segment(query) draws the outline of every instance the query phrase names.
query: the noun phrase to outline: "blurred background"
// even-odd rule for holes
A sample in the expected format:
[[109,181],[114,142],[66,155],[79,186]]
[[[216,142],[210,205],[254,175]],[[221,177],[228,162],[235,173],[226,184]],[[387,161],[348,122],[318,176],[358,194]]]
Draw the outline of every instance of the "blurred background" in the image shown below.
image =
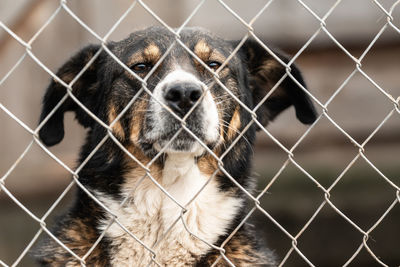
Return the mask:
[[[396,190],[360,156],[329,193],[331,203],[366,232],[382,217],[396,198]],[[35,144],[5,181],[6,188],[36,216],[42,217],[71,181],[69,173]],[[262,207],[293,236],[297,235],[324,201],[324,192],[298,168],[290,162],[261,199]],[[360,73],[355,73],[328,106],[328,113],[334,121],[356,141],[362,143],[378,126],[393,108],[393,103]],[[294,160],[324,187],[329,188],[357,155],[359,149],[324,116],[309,133],[294,151]],[[316,266],[341,266],[355,253],[362,242],[364,236],[327,203],[297,240],[299,249]],[[312,93],[320,102],[325,103],[357,67],[354,62],[322,30],[296,60]],[[294,56],[320,27],[320,22],[298,2],[293,0],[279,0],[272,3],[254,24],[255,33],[261,40],[279,47]],[[326,20],[327,29],[354,57],[359,58],[387,21],[385,14],[372,0],[341,1]],[[42,96],[51,77],[27,55],[22,62],[0,86],[0,102],[24,123],[33,129],[37,126]],[[33,53],[53,72],[73,53],[89,43],[99,42],[65,11],[61,10],[31,45]],[[377,84],[396,99],[400,94],[400,34],[389,26],[362,60],[362,70]],[[12,265],[41,227],[31,218],[4,193],[0,191],[0,260],[7,265]],[[25,41],[30,40],[60,5],[58,0],[1,0],[0,5],[0,20]],[[395,112],[365,146],[365,156],[393,183],[400,187],[400,114]],[[100,36],[104,36],[130,5],[131,1],[70,0],[67,5],[77,16]],[[397,203],[370,234],[368,245],[378,258],[389,266],[400,266],[400,203]],[[226,39],[241,39],[246,33],[246,28],[217,1],[206,1],[188,25],[206,27]],[[32,140],[31,135],[0,109],[0,178],[6,173]],[[289,156],[265,134],[260,134],[255,151],[255,173],[261,190],[271,181]],[[291,239],[261,212],[255,212],[251,218],[259,234],[282,260],[291,248]],[[171,27],[179,27],[191,13],[199,1],[174,0],[170,1],[143,1]],[[66,117],[66,136],[62,143],[49,150],[73,169],[85,132],[73,120],[69,113]],[[268,127],[271,132],[285,147],[291,148],[308,128],[296,121],[292,107]],[[25,48],[0,27],[0,81],[25,53]],[[160,24],[138,3],[132,11],[110,36],[109,40],[120,40],[136,29]],[[250,21],[268,1],[255,0],[250,2],[225,0],[226,4],[246,21]],[[317,15],[322,18],[336,2],[332,0],[319,1],[302,0]],[[363,248],[349,266],[379,266],[376,260]],[[293,251],[284,266],[309,266],[297,253]],[[52,218],[70,202],[72,193],[68,193],[47,221],[51,224]],[[400,5],[393,12],[393,24],[400,28]],[[394,4],[395,0],[379,0],[380,5],[387,10]],[[20,266],[35,266],[28,254],[21,261]]]

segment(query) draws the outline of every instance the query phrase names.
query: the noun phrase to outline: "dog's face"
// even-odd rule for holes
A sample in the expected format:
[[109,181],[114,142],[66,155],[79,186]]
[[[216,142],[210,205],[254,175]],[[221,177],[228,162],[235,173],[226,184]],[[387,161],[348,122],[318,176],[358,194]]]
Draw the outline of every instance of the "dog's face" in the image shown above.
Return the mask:
[[[106,124],[111,125],[113,134],[124,144],[130,143],[138,147],[146,154],[156,153],[162,149],[167,153],[190,153],[199,156],[206,150],[198,141],[213,149],[233,141],[253,118],[243,105],[252,110],[256,107],[257,120],[264,125],[289,106],[294,105],[298,119],[304,123],[312,123],[317,116],[308,95],[289,77],[280,81],[286,70],[280,63],[257,43],[251,40],[246,41],[239,51],[225,64],[226,59],[231,55],[238,42],[223,40],[201,29],[185,29],[180,34],[180,41],[197,56],[192,55],[175,40],[175,36],[166,29],[155,27],[132,33],[127,39],[107,45],[109,50],[132,71],[145,80],[145,89],[142,82],[103,50],[97,58],[74,84],[72,92],[81,103]],[[54,145],[61,141],[64,135],[63,122],[63,112],[74,111],[78,120],[83,126],[92,128],[105,130],[69,97],[57,110],[40,131],[40,137],[46,145]],[[90,46],[83,49],[66,63],[56,74],[67,83],[71,82],[96,53],[101,46]],[[66,93],[65,87],[53,80],[46,92],[41,120],[46,117]],[[299,70],[291,64],[291,75],[301,84],[305,86]],[[279,80],[279,88],[265,99],[265,97]],[[278,52],[277,56],[286,63],[287,58]],[[214,79],[216,70],[219,81]],[[123,111],[123,116],[117,116]]]
[[[208,66],[211,70],[217,70],[229,55],[232,49],[225,46],[225,42],[198,30],[192,30],[182,31],[181,40],[204,64],[194,58],[181,45],[175,45],[165,57],[161,64],[156,64],[175,40],[174,36],[166,30],[155,28],[149,30],[130,35],[129,46],[117,44],[119,50],[124,51],[123,61],[130,69],[143,78],[152,70],[152,73],[147,80],[147,87],[151,94],[145,93],[141,95],[141,99],[134,104],[131,110],[133,119],[136,125],[142,125],[136,132],[129,131],[131,141],[140,144],[143,148],[149,147],[158,151],[165,147],[166,153],[187,152],[199,155],[205,150],[196,139],[200,140],[206,145],[212,148],[222,141],[223,136],[222,132],[224,120],[223,107],[233,106],[226,100],[231,100],[226,92],[219,86],[213,83],[213,74],[204,67]],[[141,88],[140,82],[127,72],[116,80],[112,93],[116,100],[123,90],[137,91]],[[220,72],[221,81],[230,82],[230,89],[234,95],[239,95],[238,86],[234,78],[235,72],[227,67]],[[180,118],[185,119],[186,130],[179,130],[183,127]],[[122,109],[123,105],[118,108],[118,114]],[[126,101],[130,101],[131,95]]]

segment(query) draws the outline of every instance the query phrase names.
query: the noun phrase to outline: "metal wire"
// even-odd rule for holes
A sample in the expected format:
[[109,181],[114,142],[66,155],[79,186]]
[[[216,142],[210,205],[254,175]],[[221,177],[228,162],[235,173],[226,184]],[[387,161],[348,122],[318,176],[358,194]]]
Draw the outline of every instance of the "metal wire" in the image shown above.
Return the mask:
[[[0,102],[0,109],[32,136],[32,140],[0,179],[0,189],[27,214],[38,223],[39,230],[11,266],[17,266],[44,231],[76,259],[82,266],[113,224],[117,225],[150,253],[148,265],[154,264],[161,266],[157,259],[157,246],[179,221],[190,235],[221,254],[213,265],[224,260],[229,266],[235,266],[225,254],[225,246],[257,209],[284,233],[291,241],[292,245],[278,266],[283,266],[294,251],[310,266],[315,266],[303,251],[298,248],[298,240],[324,207],[328,205],[358,231],[362,236],[361,244],[343,266],[349,265],[357,256],[364,247],[380,266],[388,266],[378,258],[368,243],[370,235],[395,206],[400,205],[400,187],[382,172],[365,154],[366,145],[391,117],[400,115],[399,98],[395,99],[362,68],[362,62],[364,58],[386,30],[390,28],[400,34],[400,30],[393,22],[393,11],[400,1],[394,2],[388,11],[376,0],[372,0],[387,20],[358,59],[351,54],[335,37],[328,29],[326,21],[342,0],[335,2],[322,18],[301,0],[296,0],[304,9],[312,15],[320,26],[311,36],[288,63],[284,63],[254,32],[253,25],[274,0],[268,1],[248,22],[244,19],[222,0],[218,0],[219,4],[248,30],[231,54],[218,70],[213,71],[188,47],[180,39],[180,33],[207,1],[201,0],[179,28],[173,29],[165,22],[147,5],[141,0],[133,1],[120,18],[113,24],[108,32],[102,38],[69,8],[67,0],[61,0],[58,6],[36,33],[26,42],[0,20],[0,27],[25,48],[25,52],[0,81],[0,87],[22,63],[28,55],[39,67],[47,72],[53,79],[66,88],[66,94],[35,130],[30,128],[4,105]],[[112,128],[130,108],[143,92],[154,98],[152,93],[147,87],[147,80],[175,46],[180,46],[213,75],[214,80],[211,86],[217,84],[247,112],[251,115],[252,120],[244,128],[222,155],[218,156],[212,151],[186,126],[186,119],[195,108],[191,109],[185,117],[180,118],[161,102],[158,103],[180,122],[182,127],[150,162],[145,165],[124,147],[113,134]],[[126,197],[120,202],[119,209],[123,206],[141,183],[147,178],[180,209],[180,214],[167,229],[155,244],[146,244],[135,235],[128,230],[127,226],[122,224],[113,210],[91,193],[79,180],[80,172],[97,151],[107,142],[111,140],[146,172]],[[221,172],[236,185],[253,204],[248,213],[220,246],[208,242],[195,234],[185,222],[184,217],[187,208],[208,185],[214,178],[218,172]],[[107,53],[124,69],[141,82],[142,87],[139,91],[109,125],[103,122],[82,103],[77,99],[72,90],[72,86],[85,72],[102,52]],[[188,132],[218,163],[218,169],[213,173],[196,194],[186,203],[180,203],[152,176],[150,168],[155,162],[182,131]],[[175,36],[175,40],[150,72],[144,78],[140,77],[114,55],[106,45],[110,36],[126,18],[131,11],[138,5],[142,7],[162,25]],[[35,54],[31,46],[59,14],[62,9],[102,45],[94,56],[68,84],[49,69]],[[106,130],[107,134],[74,171],[42,144],[38,137],[38,132],[64,102],[67,98],[71,99],[102,127]],[[6,186],[6,181],[35,144],[72,175],[72,180],[42,217],[38,217],[18,200]],[[369,229],[363,229],[331,201],[330,192],[358,160],[364,160],[386,182],[394,189],[393,202]],[[286,71],[285,73],[256,107],[252,108],[241,102],[219,79],[219,72],[235,55],[250,36],[255,39],[266,52],[276,59]],[[62,243],[47,227],[45,221],[73,186],[77,186],[98,204],[111,218],[101,234],[93,245],[82,258],[77,255],[66,245]],[[253,124],[257,125],[265,134],[287,154],[288,158],[266,186],[259,194],[254,195],[239,184],[224,167],[222,161]],[[318,118],[296,142],[292,147],[286,147],[258,121],[256,112],[286,78],[293,80],[323,111]],[[348,133],[329,115],[328,106],[356,73],[360,73],[367,80],[384,96],[392,103],[393,107],[383,120],[363,142],[359,143]],[[294,62],[322,31],[326,34],[338,48],[346,54],[354,63],[354,69],[325,103],[323,103],[303,87],[291,73],[291,66]],[[325,198],[298,233],[291,233],[260,205],[260,200],[290,163],[298,169],[320,189]],[[359,149],[356,155],[327,189],[295,160],[296,148],[324,117]],[[0,258],[0,266],[10,266],[4,263]]]

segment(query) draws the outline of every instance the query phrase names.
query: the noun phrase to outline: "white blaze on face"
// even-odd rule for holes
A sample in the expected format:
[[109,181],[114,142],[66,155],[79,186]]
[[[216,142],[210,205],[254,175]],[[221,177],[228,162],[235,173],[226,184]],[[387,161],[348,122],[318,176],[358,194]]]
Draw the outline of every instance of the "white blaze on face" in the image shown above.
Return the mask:
[[[164,108],[160,103],[167,105],[167,103],[164,98],[164,91],[167,86],[172,83],[176,84],[183,83],[193,83],[201,86],[205,92],[200,104],[198,106],[203,113],[201,117],[202,121],[198,122],[203,132],[205,140],[202,140],[205,144],[215,142],[219,139],[219,121],[217,107],[212,95],[205,84],[202,82],[192,74],[181,69],[177,69],[168,74],[165,78],[158,83],[153,92],[154,97],[151,98],[149,108],[150,113],[153,119],[151,121],[152,125],[150,125],[151,131],[145,134],[146,137],[151,140],[156,140],[162,136],[167,125],[171,123],[166,115],[169,111]],[[190,150],[185,152],[197,154],[203,154],[204,148],[197,142],[195,142]],[[159,151],[162,147],[157,142],[154,146]],[[166,152],[184,152],[182,151],[175,151],[172,149],[167,149]]]

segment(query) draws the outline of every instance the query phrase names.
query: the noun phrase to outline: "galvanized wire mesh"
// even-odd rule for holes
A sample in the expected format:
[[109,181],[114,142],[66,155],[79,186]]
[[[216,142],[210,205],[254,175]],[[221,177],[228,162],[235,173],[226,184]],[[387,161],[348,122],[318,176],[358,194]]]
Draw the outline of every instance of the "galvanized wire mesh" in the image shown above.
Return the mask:
[[[207,0],[201,1],[178,29],[173,29],[166,23],[142,0],[134,1],[104,36],[99,35],[71,10],[67,0],[61,0],[58,7],[31,39],[25,41],[0,20],[0,26],[26,50],[15,64],[0,81],[0,88],[26,57],[31,58],[56,81],[66,88],[66,94],[48,116],[34,129],[29,126],[0,102],[0,109],[32,136],[32,140],[23,152],[0,179],[1,192],[5,194],[27,214],[40,225],[40,229],[11,266],[17,266],[26,255],[43,232],[47,234],[85,266],[85,261],[102,239],[112,224],[117,224],[150,253],[149,266],[153,263],[160,265],[157,261],[156,244],[152,246],[144,243],[121,222],[112,210],[94,196],[79,180],[80,172],[99,148],[109,139],[116,143],[130,158],[142,167],[146,174],[137,182],[136,187],[145,179],[149,179],[181,209],[181,213],[163,235],[164,236],[181,220],[189,233],[206,244],[212,249],[221,253],[214,265],[223,260],[231,266],[235,266],[225,254],[224,247],[255,211],[259,211],[280,229],[292,242],[291,248],[280,262],[280,266],[284,266],[292,253],[297,253],[310,267],[315,265],[298,247],[298,240],[318,215],[324,206],[328,205],[357,231],[362,234],[359,247],[347,261],[344,266],[348,266],[357,256],[364,247],[381,266],[388,266],[374,252],[369,245],[370,234],[400,201],[400,187],[389,177],[385,176],[365,154],[365,146],[392,116],[400,116],[399,97],[395,98],[370,77],[363,69],[362,63],[364,58],[388,27],[400,34],[400,30],[393,22],[392,12],[400,2],[394,2],[389,9],[385,9],[378,0],[373,1],[386,18],[386,22],[359,57],[353,56],[335,37],[327,28],[326,21],[342,0],[336,1],[324,16],[318,16],[303,0],[296,1],[319,22],[319,27],[288,63],[284,63],[254,32],[253,25],[274,0],[267,1],[255,16],[248,21],[244,20],[222,0],[217,1],[224,8],[248,30],[231,54],[218,70],[214,71],[205,64],[180,39],[180,33]],[[140,77],[114,55],[106,45],[111,35],[138,4],[142,7],[175,36],[175,40],[156,64],[160,65],[174,46],[181,46],[213,75],[214,82],[220,86],[252,116],[251,122],[243,130],[232,144],[222,155],[218,156],[212,151],[185,125],[185,121],[195,107],[183,118],[173,115],[182,125],[181,129],[175,134],[170,143],[183,131],[187,132],[203,146],[205,150],[217,160],[218,168],[196,195],[186,204],[180,203],[163,188],[152,175],[150,167],[165,150],[168,144],[145,166],[121,144],[112,132],[112,128],[143,92],[153,96],[151,91],[147,88],[147,80],[154,73],[155,67],[144,78]],[[240,189],[253,204],[247,215],[220,246],[211,244],[192,233],[183,219],[186,208],[218,173],[222,172]],[[128,72],[141,82],[142,87],[110,125],[106,124],[81,103],[72,92],[72,87],[99,55],[103,51],[107,53]],[[59,14],[61,10],[65,11],[102,45],[94,56],[68,85],[48,68],[33,52],[32,45]],[[38,132],[67,98],[71,99],[99,124],[107,130],[107,134],[82,163],[75,170],[69,167],[43,144],[38,137]],[[48,155],[73,176],[71,182],[43,216],[38,217],[19,201],[7,188],[7,179],[35,144],[39,145]],[[219,79],[219,72],[237,52],[248,38],[253,38],[285,68],[286,72],[259,104],[253,109],[249,108],[230,92]],[[361,228],[330,200],[330,193],[357,160],[363,160],[369,165],[394,189],[393,202],[370,229]],[[73,186],[78,186],[111,216],[108,226],[84,256],[80,257],[53,235],[45,221]],[[254,123],[287,154],[287,159],[265,188],[255,196],[241,186],[224,167],[222,160],[237,142]],[[317,104],[322,111],[318,118],[297,141],[292,147],[286,147],[257,120],[256,111],[269,97],[285,78],[290,78]],[[290,233],[260,205],[260,200],[277,179],[290,162],[304,174],[321,190],[324,200],[315,211],[298,233]],[[324,104],[301,85],[291,73],[291,66],[303,52],[323,31],[338,48],[344,52],[353,62],[355,68]],[[358,142],[348,133],[330,116],[329,105],[357,72],[364,77],[394,106],[381,122],[362,143]],[[326,118],[335,127],[359,150],[357,154],[329,187],[324,187],[295,160],[295,150],[322,118]],[[0,265],[7,266],[0,258]],[[119,204],[124,205],[128,197]]]

